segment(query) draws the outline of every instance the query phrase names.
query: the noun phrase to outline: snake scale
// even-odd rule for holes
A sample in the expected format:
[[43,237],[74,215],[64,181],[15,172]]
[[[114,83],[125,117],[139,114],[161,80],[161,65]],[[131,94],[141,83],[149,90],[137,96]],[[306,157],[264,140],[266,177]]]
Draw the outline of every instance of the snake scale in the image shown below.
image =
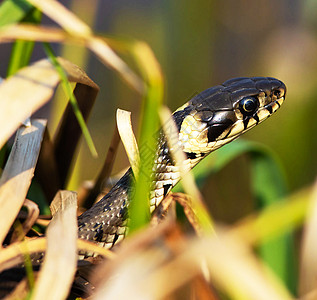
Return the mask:
[[[285,99],[286,87],[280,80],[270,77],[243,77],[228,80],[222,84],[210,88],[197,95],[173,113],[173,118],[179,131],[179,143],[187,158],[186,163],[189,169],[193,167],[211,152],[226,144],[271,116],[281,105]],[[79,238],[94,241],[104,247],[109,248],[124,238],[127,229],[128,217],[129,195],[131,191],[131,185],[134,178],[130,168],[110,191],[107,195],[78,218],[78,232]],[[150,207],[152,211],[157,207],[165,196],[180,179],[180,174],[172,159],[163,134],[158,142],[153,173],[153,189],[150,196]]]

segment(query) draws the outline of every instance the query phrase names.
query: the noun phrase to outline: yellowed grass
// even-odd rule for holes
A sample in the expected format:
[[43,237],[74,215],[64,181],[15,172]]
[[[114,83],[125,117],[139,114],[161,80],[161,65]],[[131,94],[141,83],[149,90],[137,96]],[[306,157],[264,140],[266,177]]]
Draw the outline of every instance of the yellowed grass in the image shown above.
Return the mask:
[[[310,215],[304,230],[305,235],[301,258],[300,299],[316,299],[315,279],[317,275],[316,264],[316,190],[313,194],[309,189],[288,203],[283,203],[259,215],[252,216],[229,228],[222,229],[218,224],[213,225],[208,216],[205,215],[207,223],[200,225],[208,229],[201,238],[185,235],[175,222],[169,218],[153,228],[147,228],[125,241],[115,253],[106,250],[93,243],[76,239],[76,195],[72,192],[63,191],[58,193],[52,209],[53,218],[49,225],[47,236],[14,243],[5,248],[0,248],[0,271],[5,270],[24,260],[21,254],[30,254],[47,250],[47,255],[34,290],[33,299],[64,299],[68,293],[76,270],[76,251],[95,252],[106,258],[105,263],[100,265],[91,280],[97,286],[93,299],[167,299],[182,289],[190,288],[198,293],[200,289],[193,283],[199,277],[204,283],[210,299],[221,299],[219,290],[234,299],[294,299],[291,294],[253,251],[253,247],[262,241],[297,226],[302,223],[309,205]],[[31,118],[29,127],[20,127],[21,123],[40,107],[50,100],[60,79],[56,71],[47,60],[43,60],[23,69],[0,85],[0,148],[18,130],[16,139],[8,161],[0,180],[0,241],[3,241],[24,202],[36,165],[47,120],[35,120]],[[66,43],[85,46],[98,56],[101,62],[114,70],[132,87],[140,93],[144,92],[145,82],[160,85],[162,80],[160,68],[150,48],[143,42],[132,42],[130,51],[141,68],[143,80],[115,53],[114,48],[109,46],[108,40],[94,34],[91,29],[57,1],[39,0],[29,0],[37,7],[54,20],[63,29],[56,28],[26,25],[17,25],[5,28],[0,31],[0,43],[9,42],[18,39]],[[60,59],[61,64],[68,74],[69,80],[91,88],[97,93],[98,88],[83,71],[71,63]],[[190,177],[185,186],[192,197],[200,199],[200,194]],[[137,145],[131,132],[130,137],[132,148],[131,161],[136,162]],[[163,125],[170,113],[162,112]],[[127,125],[132,133],[129,120],[119,124]],[[214,225],[218,236],[213,235]],[[27,290],[27,284],[19,287]],[[192,210],[197,214],[197,206]],[[181,165],[182,157],[177,161]],[[126,126],[121,133],[126,131]]]

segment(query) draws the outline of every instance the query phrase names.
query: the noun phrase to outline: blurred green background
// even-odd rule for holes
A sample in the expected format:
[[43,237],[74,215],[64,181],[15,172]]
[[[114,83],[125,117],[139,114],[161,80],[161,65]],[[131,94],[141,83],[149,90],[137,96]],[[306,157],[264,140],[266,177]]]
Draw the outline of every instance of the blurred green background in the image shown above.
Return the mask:
[[[294,191],[311,183],[315,178],[317,163],[316,119],[317,105],[316,97],[317,89],[317,2],[312,0],[301,1],[289,0],[256,0],[252,1],[234,0],[212,1],[202,0],[144,1],[73,0],[75,1],[61,1],[83,20],[94,28],[97,33],[118,38],[131,38],[143,40],[149,44],[161,65],[165,78],[166,89],[165,101],[172,111],[187,101],[194,94],[233,77],[244,76],[269,76],[276,77],[284,81],[288,88],[286,101],[281,110],[268,121],[246,134],[243,138],[260,142],[270,147],[279,158],[284,169],[290,191]],[[89,121],[89,127],[99,154],[99,159],[92,158],[85,143],[82,144],[76,167],[76,177],[71,180],[70,188],[75,189],[83,179],[93,179],[102,165],[115,125],[115,110],[119,108],[131,111],[136,133],[137,128],[141,98],[132,90],[113,72],[106,68],[92,55],[84,49],[76,47],[56,47],[59,54],[82,67],[101,89]],[[242,157],[237,161],[233,162],[210,181],[204,189],[206,200],[213,203],[213,214],[220,214],[232,201],[240,204],[231,206],[232,212],[226,211],[227,219],[232,221],[247,212],[251,207],[245,199],[251,198],[248,185],[249,175],[247,157]],[[1,76],[4,76],[11,46],[0,46],[1,64],[0,68]],[[116,172],[129,165],[122,146],[113,171]],[[41,50],[37,50],[32,61],[45,56]]]

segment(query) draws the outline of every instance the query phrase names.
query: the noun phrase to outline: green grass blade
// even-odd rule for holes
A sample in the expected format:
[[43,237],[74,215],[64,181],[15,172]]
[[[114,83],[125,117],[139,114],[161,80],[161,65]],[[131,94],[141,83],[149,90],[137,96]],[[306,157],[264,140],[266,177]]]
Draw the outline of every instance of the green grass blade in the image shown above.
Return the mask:
[[[34,46],[34,42],[19,40],[17,40],[13,45],[9,64],[7,72],[7,76],[10,76],[14,74],[21,68],[28,65],[33,51]],[[32,9],[26,16],[22,21],[23,22],[38,24],[41,22],[42,13],[38,10],[36,9]]]
[[[265,208],[285,197],[287,192],[285,181],[279,165],[277,161],[271,153],[266,148],[251,152],[251,173],[253,193],[254,193],[257,207],[259,209]],[[262,258],[283,280],[290,290],[295,294],[296,290],[296,263],[294,259],[295,255],[294,250],[294,242],[290,231],[280,236],[264,242],[258,248],[259,253]]]
[[133,54],[143,75],[147,82],[148,83],[143,101],[142,115],[140,125],[141,130],[140,133],[139,145],[140,159],[139,173],[136,177],[135,191],[129,208],[130,223],[129,224],[129,233],[133,233],[147,224],[150,220],[149,201],[149,195],[152,184],[152,171],[157,144],[157,138],[159,126],[159,117],[158,112],[163,100],[163,81],[159,66],[151,50],[146,44],[140,43],[136,43],[133,48]]
[[24,0],[6,0],[1,4],[0,9],[0,27],[20,22],[22,19],[26,17],[26,15],[30,13],[34,8],[30,3]]
[[65,92],[69,98],[75,115],[81,128],[84,137],[92,155],[95,157],[99,156],[98,155],[96,149],[86,124],[78,105],[77,101],[73,93],[71,85],[69,81],[68,80],[66,72],[64,70],[57,60],[49,44],[45,43],[44,44],[44,49],[51,62],[54,66],[59,74],[59,75],[61,79],[62,86]]
[[[40,23],[41,19],[41,12],[33,7],[28,2],[20,1],[15,1],[7,0],[1,5],[0,10],[0,22],[1,26],[20,21],[24,22],[35,23],[35,24]],[[13,45],[11,53],[10,60],[7,71],[7,76],[10,76],[17,72],[19,69],[29,64],[29,63],[34,46],[34,42],[25,41],[17,40]],[[4,161],[4,155],[6,151],[7,146],[5,144],[0,151],[0,165],[2,168]]]
[[[245,153],[250,154],[251,160],[250,166],[251,170],[251,185],[255,199],[255,205],[258,210],[262,210],[286,197],[287,189],[285,179],[280,165],[277,159],[271,151],[265,146],[255,143],[240,140],[233,144],[232,150],[228,147],[223,150],[227,157],[233,159],[235,150],[238,155]],[[270,240],[263,241],[258,248],[259,254],[262,258],[275,272],[284,282],[293,293],[295,293],[296,287],[296,263],[294,260],[294,243],[292,235],[288,232]]]
[[34,46],[34,42],[29,42],[21,40],[17,40],[13,45],[11,54],[9,66],[8,67],[7,76],[10,76],[14,74],[21,68],[27,65],[30,59]]
[[149,222],[150,218],[149,203],[149,193],[151,186],[151,178],[155,152],[153,150],[156,146],[153,128],[157,128],[158,124],[157,111],[158,93],[155,88],[149,87],[146,92],[146,95],[144,99],[144,111],[143,118],[141,121],[140,146],[140,160],[139,173],[137,177],[137,181],[135,187],[135,191],[129,212],[130,217],[129,232],[132,233],[142,227]]

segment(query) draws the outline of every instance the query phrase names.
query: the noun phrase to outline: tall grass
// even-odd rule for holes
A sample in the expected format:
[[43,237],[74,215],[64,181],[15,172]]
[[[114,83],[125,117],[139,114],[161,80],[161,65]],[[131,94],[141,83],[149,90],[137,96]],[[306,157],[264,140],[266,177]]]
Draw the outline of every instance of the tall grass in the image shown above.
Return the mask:
[[[305,233],[304,249],[315,249],[314,238],[314,227],[316,195],[312,193],[312,186],[300,193],[288,194],[282,167],[272,151],[261,145],[239,140],[217,151],[214,155],[207,158],[193,172],[200,187],[208,177],[216,174],[232,161],[244,154],[250,157],[251,180],[250,185],[255,201],[256,212],[235,224],[224,228],[216,223],[213,229],[217,234],[208,233],[199,238],[191,235],[181,227],[180,222],[169,218],[155,228],[149,228],[150,217],[148,200],[158,131],[160,125],[159,116],[164,96],[164,75],[152,49],[145,43],[137,40],[105,38],[94,33],[92,29],[58,2],[43,0],[39,1],[5,0],[0,7],[0,43],[14,42],[8,72],[8,78],[0,86],[1,98],[0,109],[4,115],[1,122],[0,143],[2,147],[26,118],[52,98],[54,88],[61,81],[76,113],[77,121],[66,111],[60,122],[71,127],[76,121],[76,132],[82,132],[94,156],[96,152],[88,131],[86,121],[99,88],[84,72],[73,65],[55,57],[48,43],[67,43],[88,48],[97,56],[100,62],[118,74],[124,83],[139,94],[142,102],[139,139],[140,165],[129,213],[130,238],[120,246],[116,254],[112,254],[93,244],[74,239],[72,254],[75,258],[75,249],[99,253],[108,258],[91,279],[96,287],[94,298],[125,299],[158,298],[176,295],[179,290],[191,286],[193,298],[221,299],[290,299],[296,296],[301,299],[316,292],[313,279],[316,275],[314,260],[306,250],[299,259],[296,255],[293,237],[295,229],[302,227]],[[19,151],[12,153],[4,171],[0,183],[0,202],[6,210],[0,210],[0,218],[7,228],[11,227],[23,204],[34,170],[42,170],[37,176],[49,204],[57,191],[65,188],[65,178],[72,173],[71,162],[64,164],[58,153],[65,152],[73,159],[76,154],[75,149],[79,138],[74,139],[74,145],[65,148],[58,142],[73,138],[64,132],[59,132],[60,139],[53,138],[30,116],[30,131],[42,128],[36,135],[38,144],[42,146],[42,153],[34,149],[24,159]],[[71,207],[61,205],[54,209],[53,221],[49,223],[48,236],[31,240],[25,238],[26,251],[19,240],[0,251],[1,270],[11,267],[14,261],[21,261],[20,253],[42,251],[47,248],[66,264],[59,244],[58,236],[54,235],[55,225],[61,233],[68,234],[76,221],[75,211],[76,201],[74,194],[66,192],[72,199]],[[17,200],[10,206],[8,195],[18,194],[12,185],[7,189],[6,184],[24,173],[24,169],[12,169],[11,165],[14,154],[23,161],[31,156],[33,162],[28,169],[28,176]],[[47,297],[62,299],[66,297],[74,278],[75,268],[74,263],[56,285],[45,289]],[[44,44],[49,61],[41,61],[29,67],[34,41]],[[42,12],[53,20],[62,28],[42,26],[41,21]],[[54,255],[47,258],[52,268],[41,273],[41,279],[49,276],[47,272],[63,271],[53,263]],[[42,294],[44,283],[40,280],[35,283],[35,298]],[[198,219],[207,215],[192,207]],[[129,56],[129,64],[121,58],[118,53]],[[305,225],[309,207],[313,207],[309,216],[310,221]],[[70,82],[78,84],[72,93]],[[17,136],[23,136],[24,129],[22,125]],[[19,149],[19,138],[12,147]],[[86,109],[84,104],[90,101],[91,106]],[[60,295],[53,294],[57,290],[64,291]],[[73,97],[78,94],[78,105]],[[38,219],[37,223],[44,224],[44,220]],[[24,21],[34,22],[25,26]],[[67,247],[67,240],[60,246]]]

